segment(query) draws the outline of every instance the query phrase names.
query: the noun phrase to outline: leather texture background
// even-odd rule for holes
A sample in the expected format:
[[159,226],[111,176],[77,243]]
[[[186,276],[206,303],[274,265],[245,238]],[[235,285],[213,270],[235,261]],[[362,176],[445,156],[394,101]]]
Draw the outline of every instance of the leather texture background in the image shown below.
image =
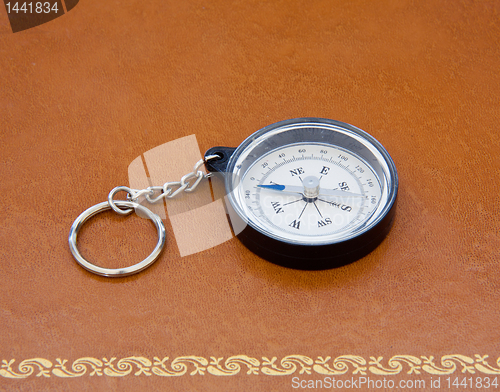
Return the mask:
[[[288,369],[282,359],[293,354],[316,360],[349,356],[352,363],[365,363],[365,373],[373,379],[428,379],[435,373],[423,371],[425,358],[446,369],[441,358],[456,354],[454,376],[481,375],[478,355],[500,374],[500,269],[499,114],[500,80],[500,4],[496,1],[218,1],[114,1],[82,0],[71,12],[48,23],[14,34],[10,29],[5,9],[0,6],[0,127],[1,131],[0,294],[0,390],[104,391],[109,390],[289,391],[294,377],[317,379],[324,376],[313,369],[299,373],[310,360],[295,358],[297,370],[280,378],[264,370],[265,359],[278,358],[267,369]],[[395,225],[386,240],[371,254],[351,265],[329,271],[305,272],[281,268],[252,255],[236,238],[210,249],[181,258],[177,248],[168,244],[174,233],[167,217],[167,249],[151,268],[135,276],[115,280],[91,274],[74,263],[66,239],[73,220],[89,206],[104,201],[113,187],[128,184],[127,168],[135,158],[161,144],[195,133],[201,152],[215,145],[236,146],[257,129],[281,120],[305,116],[330,118],[352,124],[374,135],[389,151],[398,168],[400,187]],[[133,216],[124,220],[109,211],[92,219],[78,239],[83,253],[109,267],[130,264],[148,254],[157,240],[150,222]],[[101,372],[107,359],[118,369],[120,358],[155,358],[173,360],[181,357],[187,372],[179,377],[158,377],[148,362],[130,360],[131,374],[117,378]],[[81,377],[57,377],[58,364],[65,362],[68,372],[76,360],[89,357],[104,361],[93,377],[91,365]],[[233,356],[240,356],[241,371],[227,378],[209,373],[207,363],[222,358],[220,365]],[[18,380],[8,376],[21,373],[20,362],[41,357],[49,362],[32,362],[33,374]],[[259,360],[258,371],[249,375],[244,356]],[[394,371],[384,377],[370,371],[370,366]],[[351,378],[354,366],[342,377]]]

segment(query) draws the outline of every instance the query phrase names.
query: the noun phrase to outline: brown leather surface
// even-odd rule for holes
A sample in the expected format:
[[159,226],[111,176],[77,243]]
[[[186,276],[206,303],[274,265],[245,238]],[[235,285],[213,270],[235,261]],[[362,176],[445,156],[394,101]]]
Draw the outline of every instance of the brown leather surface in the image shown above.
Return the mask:
[[[321,357],[333,370],[336,357],[349,369],[337,379],[346,380],[363,374],[375,380],[437,379],[440,369],[454,377],[500,377],[500,248],[499,137],[498,124],[500,85],[500,6],[498,2],[328,1],[114,1],[82,0],[71,12],[48,23],[19,33],[11,33],[5,9],[0,6],[0,127],[1,131],[0,296],[0,390],[97,390],[293,391],[292,378],[321,380]],[[183,257],[168,242],[174,233],[167,217],[167,249],[152,267],[138,275],[114,280],[93,275],[74,263],[66,241],[72,221],[85,209],[104,200],[113,186],[128,185],[127,168],[136,157],[160,145],[194,133],[202,152],[215,145],[236,146],[254,131],[279,120],[308,116],[331,118],[352,124],[374,135],[392,155],[401,178],[396,222],[387,239],[373,253],[351,265],[330,271],[306,272],[280,268],[253,255],[235,238],[211,249]],[[123,220],[110,212],[94,217],[79,238],[83,253],[113,265],[130,264],[148,254],[156,239],[150,223],[136,217]],[[160,377],[152,369],[162,369],[155,356],[173,373],[183,371],[170,366],[176,358],[187,371],[179,377]],[[224,362],[237,355],[242,370],[228,377],[217,375],[216,358],[226,372],[236,371]],[[89,363],[82,377],[61,377],[83,371],[72,365],[83,358],[94,358],[95,375]],[[113,368],[130,374],[113,377],[105,360],[112,360]],[[292,373],[276,377],[277,369]],[[365,369],[356,374],[356,363]],[[247,375],[251,363],[256,370]]]

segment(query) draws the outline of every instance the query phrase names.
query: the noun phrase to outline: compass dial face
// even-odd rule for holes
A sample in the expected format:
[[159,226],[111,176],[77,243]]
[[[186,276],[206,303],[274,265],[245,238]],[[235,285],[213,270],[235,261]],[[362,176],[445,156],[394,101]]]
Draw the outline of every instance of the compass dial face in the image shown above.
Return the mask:
[[229,179],[231,192],[229,198],[236,212],[252,227],[267,236],[293,244],[316,245],[336,243],[355,237],[368,230],[381,220],[392,203],[397,187],[397,176],[391,159],[379,143],[363,131],[343,123],[311,124],[302,122],[295,124],[291,123],[277,128],[265,128],[246,140],[235,153],[229,166],[233,174]]
[[[374,213],[381,199],[381,189],[379,181],[373,170],[359,158],[346,150],[334,146],[322,144],[296,144],[274,150],[255,162],[244,175],[239,190],[243,195],[245,212],[264,229],[278,236],[282,235],[294,240],[319,241],[335,240],[363,225]],[[287,192],[286,186],[294,186],[295,193]],[[332,190],[337,190],[338,194],[328,194]]]

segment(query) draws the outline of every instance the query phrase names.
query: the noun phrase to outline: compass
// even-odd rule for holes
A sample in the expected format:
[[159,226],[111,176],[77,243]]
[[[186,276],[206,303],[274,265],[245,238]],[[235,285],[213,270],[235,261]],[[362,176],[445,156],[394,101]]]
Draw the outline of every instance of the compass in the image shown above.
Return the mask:
[[283,121],[270,125],[252,134],[238,148],[224,147],[213,147],[206,152],[205,156],[218,157],[206,161],[207,170],[223,174],[226,193],[226,203],[233,231],[242,243],[257,255],[276,264],[296,269],[317,270],[342,266],[365,256],[377,247],[389,232],[394,218],[398,186],[398,176],[393,160],[382,145],[366,132],[351,125],[333,120],[314,118],[301,118]]

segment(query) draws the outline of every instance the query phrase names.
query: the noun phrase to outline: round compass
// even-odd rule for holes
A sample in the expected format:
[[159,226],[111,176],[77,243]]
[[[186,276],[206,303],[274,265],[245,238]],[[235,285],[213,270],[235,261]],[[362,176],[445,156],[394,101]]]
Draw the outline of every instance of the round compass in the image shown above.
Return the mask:
[[367,133],[351,125],[332,120],[313,118],[302,118],[283,121],[263,128],[249,137],[238,148],[214,147],[207,151],[206,156],[216,155],[220,158],[211,160],[206,164],[209,170],[223,173],[227,195],[226,200],[233,229],[238,238],[251,250],[258,255],[277,264],[293,268],[311,270],[323,269],[341,266],[356,260],[372,251],[384,238],[390,229],[394,216],[398,185],[397,171],[391,157],[380,143]]

